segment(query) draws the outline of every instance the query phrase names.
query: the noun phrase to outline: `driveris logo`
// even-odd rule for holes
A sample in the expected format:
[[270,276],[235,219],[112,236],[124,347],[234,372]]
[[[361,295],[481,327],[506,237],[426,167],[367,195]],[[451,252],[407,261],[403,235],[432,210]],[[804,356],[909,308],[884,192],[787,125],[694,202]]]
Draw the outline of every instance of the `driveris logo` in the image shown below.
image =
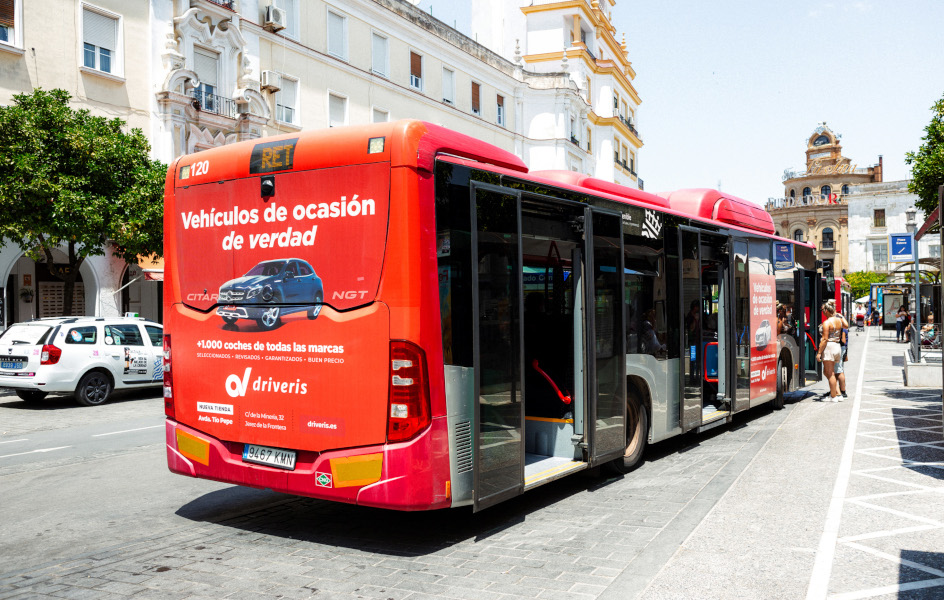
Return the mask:
[[303,383],[297,378],[295,382],[275,380],[271,377],[265,378],[258,376],[250,383],[252,367],[247,367],[241,379],[237,374],[231,374],[226,378],[225,387],[227,394],[233,398],[245,396],[251,385],[251,389],[256,392],[287,394],[307,394],[307,383]]

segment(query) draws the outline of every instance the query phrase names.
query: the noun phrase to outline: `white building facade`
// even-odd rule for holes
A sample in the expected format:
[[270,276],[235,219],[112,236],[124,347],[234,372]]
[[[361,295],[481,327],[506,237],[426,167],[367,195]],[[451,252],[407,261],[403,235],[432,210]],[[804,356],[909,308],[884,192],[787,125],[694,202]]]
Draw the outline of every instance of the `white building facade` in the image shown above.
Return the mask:
[[[633,187],[643,187],[637,173],[641,141],[635,121],[640,99],[631,82],[635,75],[610,16],[614,0],[577,0],[565,2],[474,0],[469,5],[476,37],[467,37],[404,0],[157,0],[129,3],[120,0],[15,0],[0,4],[0,104],[9,104],[14,94],[61,87],[72,93],[74,107],[123,119],[149,136],[153,157],[168,164],[182,155],[234,142],[311,129],[411,118],[426,120],[486,141],[521,157],[533,170],[568,169]],[[83,263],[79,313],[108,316],[130,310],[160,321],[161,285],[159,264],[126,265],[108,254]],[[7,305],[1,324],[56,313],[55,286],[44,266],[25,257],[15,244],[5,241],[0,249],[0,279]]]

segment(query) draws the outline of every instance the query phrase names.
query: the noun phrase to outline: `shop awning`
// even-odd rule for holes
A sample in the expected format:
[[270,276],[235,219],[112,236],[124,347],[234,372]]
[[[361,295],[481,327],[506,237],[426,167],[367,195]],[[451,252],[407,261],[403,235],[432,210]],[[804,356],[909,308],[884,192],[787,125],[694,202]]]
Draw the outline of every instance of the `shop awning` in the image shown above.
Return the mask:
[[164,259],[153,255],[151,256],[138,256],[138,266],[144,275],[146,280],[153,281],[164,281]]
[[939,207],[936,207],[931,213],[925,222],[916,233],[915,238],[919,241],[926,233],[937,233],[939,230],[938,226],[939,220]]
[[163,269],[158,270],[150,269],[144,269],[141,271],[145,274],[145,279],[151,281],[164,281],[164,273]]

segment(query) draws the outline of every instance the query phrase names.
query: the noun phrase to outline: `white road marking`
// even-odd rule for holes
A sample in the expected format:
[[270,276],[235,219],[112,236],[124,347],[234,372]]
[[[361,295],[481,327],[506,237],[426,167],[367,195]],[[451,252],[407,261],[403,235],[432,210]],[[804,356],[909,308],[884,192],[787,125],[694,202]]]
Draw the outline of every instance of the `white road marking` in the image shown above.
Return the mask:
[[166,425],[154,425],[156,426],[151,426],[133,429],[119,431],[100,434],[95,434],[91,437],[99,437],[112,435],[131,432],[144,430],[158,428],[162,428]]
[[864,384],[867,349],[871,336],[869,331],[866,337],[859,369],[852,412],[849,423],[839,470],[828,510],[823,533],[819,544],[807,594],[807,600],[820,600],[827,597],[830,576],[837,543],[844,501],[848,487],[855,450],[856,435],[862,398],[862,389]]
[[17,442],[28,441],[26,438],[22,438],[24,439],[20,439],[10,440],[0,441],[0,444],[11,443]]
[[4,458],[17,456],[35,453],[43,453],[52,451],[59,450],[71,447],[72,446],[63,446],[65,447],[60,447],[43,449],[39,449],[27,452],[18,453],[14,454],[0,456],[0,458]]

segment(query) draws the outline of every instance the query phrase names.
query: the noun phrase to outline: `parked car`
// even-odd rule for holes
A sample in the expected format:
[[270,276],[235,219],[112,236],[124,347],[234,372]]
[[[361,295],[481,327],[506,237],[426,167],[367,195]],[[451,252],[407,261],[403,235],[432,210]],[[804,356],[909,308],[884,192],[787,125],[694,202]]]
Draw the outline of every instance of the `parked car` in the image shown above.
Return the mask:
[[239,319],[254,320],[263,329],[273,329],[279,325],[282,316],[307,310],[309,320],[317,318],[321,310],[323,299],[323,288],[322,281],[308,262],[294,257],[260,262],[242,277],[228,281],[220,287],[219,298],[221,305],[217,311],[227,325],[235,325]]
[[770,322],[767,320],[763,320],[755,333],[755,346],[759,349],[764,349],[770,343],[772,336],[772,332]]
[[113,390],[163,385],[163,330],[160,324],[135,317],[64,317],[40,319],[14,324],[0,335],[0,387],[12,388],[20,398],[29,402],[42,400],[49,392],[72,392],[78,403],[88,406],[98,405],[107,401]]

